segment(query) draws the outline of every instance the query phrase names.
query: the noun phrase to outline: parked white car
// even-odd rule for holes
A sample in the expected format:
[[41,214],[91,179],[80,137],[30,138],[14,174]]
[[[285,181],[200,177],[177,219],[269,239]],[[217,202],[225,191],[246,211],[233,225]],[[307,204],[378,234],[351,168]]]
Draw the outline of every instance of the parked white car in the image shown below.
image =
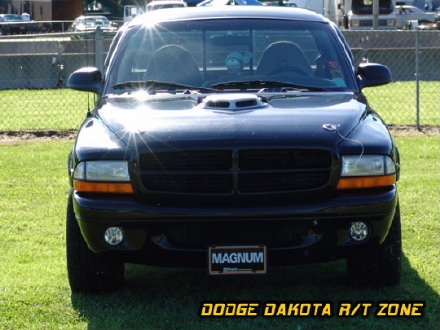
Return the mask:
[[425,23],[434,23],[436,18],[435,19],[436,12],[426,12],[419,8],[414,6],[406,5],[397,5],[396,8],[396,28],[400,29],[404,28],[407,24],[408,21],[416,21],[420,24]]
[[81,16],[76,18],[70,28],[70,31],[75,32],[91,32],[95,31],[97,27],[100,27],[102,31],[115,32],[118,28],[112,24],[107,17],[99,15],[90,15],[88,16]]

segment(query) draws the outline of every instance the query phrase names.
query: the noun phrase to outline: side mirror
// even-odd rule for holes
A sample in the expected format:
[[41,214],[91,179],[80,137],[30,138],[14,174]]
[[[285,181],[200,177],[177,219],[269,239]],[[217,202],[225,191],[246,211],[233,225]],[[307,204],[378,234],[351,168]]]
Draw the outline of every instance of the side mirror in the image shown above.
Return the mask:
[[102,90],[102,77],[101,73],[97,68],[93,67],[84,67],[75,71],[69,75],[67,82],[67,87],[70,88],[82,91],[94,92],[95,93],[100,94]]
[[361,89],[365,87],[369,87],[383,85],[388,83],[392,81],[391,71],[385,66],[380,64],[374,63],[360,63],[357,69],[357,77],[360,84]]

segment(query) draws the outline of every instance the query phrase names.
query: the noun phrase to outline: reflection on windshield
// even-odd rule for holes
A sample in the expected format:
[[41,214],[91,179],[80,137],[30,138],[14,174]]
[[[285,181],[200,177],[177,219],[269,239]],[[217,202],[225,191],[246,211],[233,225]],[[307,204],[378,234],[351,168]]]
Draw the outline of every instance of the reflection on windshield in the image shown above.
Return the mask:
[[[109,86],[118,86],[122,83],[133,81],[137,82],[149,80],[172,83],[184,86],[210,87],[220,83],[228,83],[231,89],[231,82],[253,82],[257,81],[276,82],[318,90],[348,90],[353,87],[348,79],[350,68],[327,24],[309,22],[245,20],[235,20],[224,19],[216,21],[174,22],[152,27],[141,26],[129,31],[125,44],[121,47],[123,54],[117,57],[117,63],[110,63]],[[235,88],[245,88],[243,84]]]

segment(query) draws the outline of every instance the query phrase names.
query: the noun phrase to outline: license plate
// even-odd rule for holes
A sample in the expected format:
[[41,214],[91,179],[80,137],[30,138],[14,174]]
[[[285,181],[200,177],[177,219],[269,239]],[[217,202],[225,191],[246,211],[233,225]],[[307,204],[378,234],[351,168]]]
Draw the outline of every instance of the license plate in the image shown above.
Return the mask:
[[266,247],[264,246],[213,246],[209,248],[209,274],[212,275],[246,274],[262,274],[266,273],[267,258]]

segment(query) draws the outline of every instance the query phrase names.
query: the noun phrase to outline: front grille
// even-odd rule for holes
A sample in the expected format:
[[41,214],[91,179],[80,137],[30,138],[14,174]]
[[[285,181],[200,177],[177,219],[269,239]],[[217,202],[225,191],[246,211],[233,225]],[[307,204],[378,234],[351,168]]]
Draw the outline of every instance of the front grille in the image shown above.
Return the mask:
[[150,193],[187,194],[216,194],[225,196],[290,192],[295,192],[316,189],[326,185],[329,179],[332,160],[329,152],[321,150],[281,149],[248,149],[239,151],[225,150],[177,151],[151,153],[141,155],[140,164],[142,184]]
[[324,185],[328,179],[328,171],[312,171],[314,172],[272,173],[244,174],[240,176],[238,188],[240,192],[257,193],[263,191],[270,192],[294,190],[312,189]]
[[359,26],[364,27],[371,27],[373,25],[373,21],[371,20],[360,20],[359,22]]
[[279,149],[264,149],[260,150],[242,150],[238,152],[239,167],[242,169],[292,169],[308,168],[323,167],[329,166],[330,160],[328,153],[318,150],[307,150],[285,149],[277,150]]
[[[359,26],[362,27],[372,27],[373,25],[373,20],[360,20],[359,22]],[[388,26],[388,21],[385,19],[380,19],[382,20],[378,20],[378,25],[381,26]]]
[[226,174],[146,174],[141,177],[144,184],[149,190],[158,191],[174,192],[195,193],[228,193],[232,191],[232,183],[231,176]]
[[149,153],[141,155],[141,170],[219,170],[230,169],[231,165],[232,152],[230,151],[214,150],[216,151],[199,151],[171,152]]

